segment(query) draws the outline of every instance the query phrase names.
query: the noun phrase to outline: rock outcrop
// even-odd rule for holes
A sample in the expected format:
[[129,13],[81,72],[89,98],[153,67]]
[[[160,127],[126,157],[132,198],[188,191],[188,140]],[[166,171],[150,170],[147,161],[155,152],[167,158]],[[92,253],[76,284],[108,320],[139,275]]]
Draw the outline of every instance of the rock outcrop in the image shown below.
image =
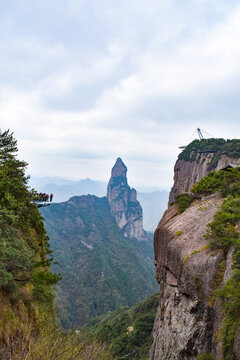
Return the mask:
[[[227,256],[220,250],[211,249],[205,236],[207,232],[207,226],[212,220],[223,200],[218,193],[195,201],[180,215],[177,204],[173,204],[177,195],[184,193],[190,193],[192,186],[207,175],[209,171],[224,169],[229,166],[234,167],[240,164],[240,144],[239,140],[210,139],[201,141],[196,140],[189,144],[179,156],[174,169],[174,184],[171,190],[169,200],[169,207],[164,214],[155,232],[154,241],[156,276],[160,286],[160,302],[153,331],[153,343],[150,353],[150,360],[194,360],[199,354],[208,353],[214,354],[216,360],[224,360],[220,334],[222,330],[223,314],[221,302],[213,296],[214,290],[222,287],[232,277],[233,251],[233,245],[229,250]],[[236,333],[232,359],[240,359],[240,333]],[[239,231],[239,226],[234,228]]]
[[[223,200],[217,195],[213,195],[200,202],[200,200],[195,202],[182,214],[178,214],[177,205],[171,206],[165,213],[156,230],[154,241],[156,272],[157,279],[160,285],[160,303],[154,325],[153,335],[154,339],[150,355],[150,360],[170,360],[195,359],[198,354],[207,353],[213,353],[217,360],[222,360],[221,344],[215,342],[214,335],[219,328],[221,321],[221,314],[219,304],[211,304],[210,299],[213,292],[216,273],[219,265],[223,259],[223,252],[210,249],[207,241],[204,236],[207,230],[207,225],[210,221]],[[230,249],[227,259],[223,283],[230,277],[232,248]]]
[[212,160],[216,153],[210,152],[198,152],[194,161],[189,160],[189,161],[179,158],[176,163],[174,169],[174,183],[169,196],[169,205],[175,201],[175,197],[179,194],[184,193],[189,193],[193,185],[198,182],[207,175],[210,170],[215,170],[217,171],[226,167],[231,163],[236,164],[240,164],[240,158],[233,158],[229,156],[225,155],[221,156],[214,167],[209,166]]
[[137,200],[137,193],[135,189],[129,187],[127,180],[127,168],[120,158],[118,158],[112,170],[111,177],[108,184],[107,191],[107,197],[109,205],[111,210],[111,214],[115,217],[117,223],[120,228],[123,229],[125,237],[135,238],[141,241],[147,241],[148,239],[143,229],[143,217],[142,208],[140,204]]

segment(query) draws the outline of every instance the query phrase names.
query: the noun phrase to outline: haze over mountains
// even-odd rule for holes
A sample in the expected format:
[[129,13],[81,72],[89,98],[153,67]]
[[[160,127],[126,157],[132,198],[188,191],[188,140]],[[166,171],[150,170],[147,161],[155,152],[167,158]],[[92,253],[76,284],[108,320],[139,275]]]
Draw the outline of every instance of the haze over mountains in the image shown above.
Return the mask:
[[[87,195],[89,194],[101,197],[105,196],[107,192],[107,183],[101,181],[89,179],[89,178],[78,180],[79,181],[66,179],[59,177],[33,177],[30,178],[29,184],[39,192],[44,192],[49,194],[53,193],[54,195],[53,202],[61,202],[69,200],[73,196]],[[160,218],[167,207],[168,197],[168,191],[155,188],[138,187],[140,191],[137,190],[137,196],[143,209],[143,226],[145,230],[153,232],[156,228]]]
[[94,317],[115,309],[118,305],[125,305],[130,306],[150,295],[158,289],[154,273],[152,236],[143,229],[143,219],[141,206],[137,199],[136,190],[129,187],[126,176],[127,168],[119,157],[112,170],[112,175],[108,185],[107,197],[100,198],[93,195],[74,196],[65,202],[53,204],[45,208],[41,208],[41,212],[45,219],[45,225],[51,242],[51,246],[54,251],[54,258],[59,263],[51,268],[56,272],[62,272],[62,279],[57,286],[57,305],[61,323],[64,328],[70,328],[85,324]]

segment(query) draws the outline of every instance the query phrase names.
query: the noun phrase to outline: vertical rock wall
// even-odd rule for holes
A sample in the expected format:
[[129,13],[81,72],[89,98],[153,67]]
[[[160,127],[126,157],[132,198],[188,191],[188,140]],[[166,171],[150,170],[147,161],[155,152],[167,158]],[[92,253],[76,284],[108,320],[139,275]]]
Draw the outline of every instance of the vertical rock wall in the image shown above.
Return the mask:
[[[194,360],[198,354],[209,352],[214,353],[217,360],[222,360],[221,344],[214,342],[214,335],[220,326],[221,314],[218,306],[210,303],[210,298],[214,290],[215,275],[219,265],[223,258],[221,251],[214,251],[208,248],[208,243],[204,236],[206,233],[207,227],[222,201],[218,196],[206,198],[203,202],[198,201],[194,203],[183,213],[179,215],[176,205],[170,207],[165,213],[155,233],[154,245],[155,253],[156,273],[160,288],[160,304],[154,326],[153,335],[154,339],[150,355],[150,360]],[[231,263],[226,266],[224,281],[226,281]]]
[[[197,153],[195,161],[186,161],[182,159],[178,159],[175,165],[174,170],[174,183],[169,196],[169,205],[175,201],[175,197],[179,194],[184,193],[189,193],[193,185],[198,182],[207,175],[210,170],[209,166],[212,159],[215,153]],[[232,158],[228,156],[224,155],[219,160],[216,167],[212,170],[219,170],[227,166],[232,163],[240,164],[240,158]]]
[[135,238],[139,240],[148,240],[148,239],[144,232],[143,227],[143,217],[142,208],[140,204],[137,200],[137,193],[135,189],[131,189],[128,184],[127,179],[127,168],[120,158],[118,158],[112,170],[111,177],[108,184],[107,191],[107,197],[108,201],[111,211],[112,215],[114,216],[119,227],[124,230],[124,236],[131,238]]

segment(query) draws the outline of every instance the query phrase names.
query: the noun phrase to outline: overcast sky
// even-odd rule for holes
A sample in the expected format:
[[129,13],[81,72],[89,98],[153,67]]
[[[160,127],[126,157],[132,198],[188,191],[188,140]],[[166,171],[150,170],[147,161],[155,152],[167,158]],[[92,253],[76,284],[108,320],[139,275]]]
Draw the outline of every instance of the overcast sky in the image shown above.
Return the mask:
[[179,152],[178,147],[192,140],[191,135],[198,126],[216,137],[233,138],[240,137],[240,7],[239,0],[34,0],[0,0],[0,125],[2,129],[10,128],[18,139],[19,157],[29,163],[29,173],[36,176],[58,176],[75,179],[88,178],[107,180],[116,158],[120,155],[127,166],[130,184],[165,187],[171,187],[175,160]]

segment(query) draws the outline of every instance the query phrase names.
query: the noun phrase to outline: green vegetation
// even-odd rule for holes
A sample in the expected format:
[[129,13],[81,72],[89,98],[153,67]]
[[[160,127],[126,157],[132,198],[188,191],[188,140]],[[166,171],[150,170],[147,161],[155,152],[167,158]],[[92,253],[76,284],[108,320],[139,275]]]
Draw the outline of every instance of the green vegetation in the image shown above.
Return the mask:
[[183,213],[191,204],[191,203],[197,198],[189,194],[185,193],[184,193],[176,196],[176,198],[175,203],[178,204],[178,210],[179,214]]
[[54,303],[54,294],[53,287],[61,277],[57,274],[51,273],[49,267],[53,259],[48,237],[45,231],[42,218],[35,204],[31,202],[27,185],[28,179],[25,175],[26,163],[16,158],[17,148],[17,143],[12,134],[9,130],[4,132],[0,131],[0,301],[1,305],[0,318],[0,359],[29,360],[51,360],[55,359],[92,360],[111,360],[112,357],[105,345],[92,340],[84,334],[66,333],[62,332],[58,324]]
[[197,156],[197,153],[202,151],[215,150],[220,151],[220,150],[226,142],[224,139],[219,139],[212,138],[208,139],[200,140],[195,140],[193,141],[179,154],[178,159],[181,159],[187,161],[195,161]]
[[54,272],[61,272],[63,278],[56,287],[57,293],[56,300],[57,308],[62,326],[67,329],[86,324],[95,317],[113,310],[122,305],[132,306],[159,289],[156,281],[153,260],[153,246],[151,238],[148,242],[126,238],[111,214],[107,199],[88,195],[89,196],[73,197],[67,203],[55,204],[41,210],[45,220],[46,228],[51,239],[51,246],[54,250],[55,260],[61,265],[52,265]]
[[2,358],[10,358],[14,353],[15,359],[20,354],[25,354],[29,345],[33,338],[33,334],[40,330],[42,324],[48,321],[55,322],[54,297],[52,286],[59,280],[59,276],[50,272],[49,268],[52,258],[49,241],[44,228],[41,216],[35,204],[30,202],[27,184],[28,179],[25,175],[26,163],[17,159],[17,142],[10,131],[0,131],[0,293],[1,305],[0,328],[0,345]]
[[[87,332],[82,329],[80,333],[76,333],[73,331],[65,332],[61,331],[58,327],[54,328],[52,326],[48,326],[43,329],[39,335],[37,340],[32,348],[30,348],[25,360],[53,360],[57,359],[64,360],[113,360],[112,356],[106,345],[92,339]],[[24,359],[21,357],[20,360]]]
[[198,356],[197,356],[196,360],[213,360],[215,359],[213,355],[209,353],[205,353],[203,354],[202,354]]
[[197,155],[202,152],[214,150],[215,152],[213,157],[210,162],[209,166],[209,170],[216,168],[218,162],[222,155],[226,155],[235,158],[240,158],[240,140],[237,139],[229,140],[210,138],[211,139],[197,140],[192,141],[180,154],[178,158],[187,161],[192,161],[198,160]]
[[[229,249],[233,245],[233,275],[225,284],[222,288],[215,291],[214,296],[221,298],[225,314],[221,329],[221,335],[223,346],[224,359],[229,360],[235,360],[234,356],[233,349],[236,332],[240,324],[240,239],[239,234],[240,208],[240,171],[237,169],[232,169],[228,171],[211,172],[197,184],[193,186],[192,192],[200,194],[210,194],[218,189],[225,198],[221,206],[214,216],[213,220],[208,226],[206,237],[209,241],[212,249],[221,249],[226,256]],[[216,286],[218,286],[223,274],[223,269],[220,269],[220,273],[216,280]]]
[[209,172],[207,176],[201,179],[197,184],[193,185],[191,191],[195,194],[204,195],[208,195],[213,193],[218,190],[221,191],[222,196],[226,197],[227,195],[231,195],[235,197],[240,195],[240,172],[237,167],[236,169],[229,169],[228,171],[220,170],[217,172]]
[[174,235],[174,237],[177,237],[182,235],[183,231],[177,231]]
[[88,327],[83,327],[76,331],[72,330],[63,333],[58,327],[55,328],[50,324],[41,329],[41,333],[33,347],[26,356],[26,360],[52,360],[56,358],[63,360],[100,360],[110,360],[124,358],[134,360],[147,360],[152,341],[151,334],[158,304],[159,304],[159,295],[155,294],[131,308],[126,306],[122,306],[113,311],[94,319]]
[[[49,272],[49,265],[52,259],[48,241],[41,217],[35,205],[30,202],[27,186],[27,178],[25,174],[26,163],[16,159],[17,143],[12,134],[8,131],[0,132],[0,232],[1,236],[0,241],[0,288],[10,292],[14,289],[17,291],[18,287],[29,282],[34,283],[33,278],[40,274],[45,274],[49,279],[47,285],[54,284],[59,280],[58,276]],[[38,283],[35,283],[34,289],[38,287]]]
[[92,327],[91,332],[92,336],[108,344],[110,350],[115,358],[123,358],[135,360],[144,360],[148,359],[150,349],[152,342],[151,334],[158,304],[159,304],[159,294],[154,294],[132,308],[120,307],[116,310],[106,315],[99,323]]
[[191,253],[191,255],[197,254],[197,253],[201,252],[201,248],[200,250],[196,250]]

